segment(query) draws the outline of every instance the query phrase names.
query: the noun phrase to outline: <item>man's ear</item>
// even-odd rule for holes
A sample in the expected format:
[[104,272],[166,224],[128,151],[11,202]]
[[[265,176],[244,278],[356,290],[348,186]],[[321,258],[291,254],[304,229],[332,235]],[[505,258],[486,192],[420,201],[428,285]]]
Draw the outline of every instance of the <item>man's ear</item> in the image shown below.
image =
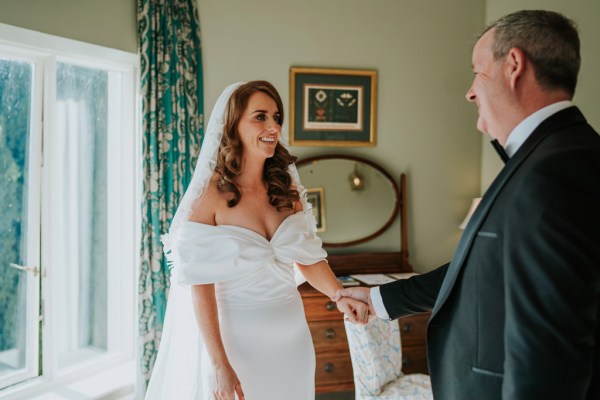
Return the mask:
[[506,57],[506,70],[510,85],[511,89],[515,89],[518,81],[524,75],[525,71],[526,57],[523,51],[517,48],[511,48],[508,53]]

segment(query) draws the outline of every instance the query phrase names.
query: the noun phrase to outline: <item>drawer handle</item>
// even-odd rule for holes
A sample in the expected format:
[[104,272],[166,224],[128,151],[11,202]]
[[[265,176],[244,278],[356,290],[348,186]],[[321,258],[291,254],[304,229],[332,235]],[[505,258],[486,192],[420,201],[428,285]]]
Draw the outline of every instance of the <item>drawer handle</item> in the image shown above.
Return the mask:
[[413,330],[413,325],[411,323],[407,323],[402,326],[402,331],[405,333],[411,333]]
[[406,367],[411,365],[412,364],[412,360],[408,357],[404,356],[402,358],[402,363],[403,367]]
[[331,339],[335,337],[335,330],[331,328],[327,328],[325,331],[325,338],[327,339]]
[[326,304],[326,308],[328,311],[332,311],[336,309],[336,305],[335,302],[331,301],[330,301]]
[[334,363],[326,363],[324,367],[324,371],[327,373],[333,373],[333,372],[335,368],[333,364]]

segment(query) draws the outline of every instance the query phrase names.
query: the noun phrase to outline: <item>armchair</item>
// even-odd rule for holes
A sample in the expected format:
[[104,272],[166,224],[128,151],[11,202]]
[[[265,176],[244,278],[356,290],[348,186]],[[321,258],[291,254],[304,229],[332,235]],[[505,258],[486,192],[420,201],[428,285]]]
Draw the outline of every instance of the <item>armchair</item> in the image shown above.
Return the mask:
[[419,374],[412,374],[406,375],[402,373],[402,359],[401,338],[398,320],[389,322],[376,318],[367,325],[355,325],[347,321],[344,322],[350,351],[355,386],[356,400],[433,400],[429,375]]

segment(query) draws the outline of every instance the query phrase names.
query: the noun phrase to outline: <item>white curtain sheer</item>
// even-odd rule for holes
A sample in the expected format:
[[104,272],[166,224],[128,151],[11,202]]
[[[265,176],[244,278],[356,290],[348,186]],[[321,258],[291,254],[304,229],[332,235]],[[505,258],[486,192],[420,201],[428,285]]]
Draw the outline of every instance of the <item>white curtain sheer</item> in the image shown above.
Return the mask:
[[62,209],[57,211],[63,218],[62,223],[55,227],[57,234],[64,239],[57,248],[53,249],[56,253],[56,259],[62,267],[58,271],[62,289],[58,300],[60,309],[64,310],[59,348],[60,364],[68,364],[71,357],[76,355],[81,347],[86,347],[85,339],[82,334],[89,329],[90,278],[91,252],[90,234],[92,227],[92,210],[94,143],[93,132],[91,128],[89,114],[83,101],[67,100],[57,102],[56,110],[57,126],[55,141],[56,139],[60,153],[56,157],[58,164],[55,169],[62,175],[52,193],[55,198],[53,203],[60,205]]

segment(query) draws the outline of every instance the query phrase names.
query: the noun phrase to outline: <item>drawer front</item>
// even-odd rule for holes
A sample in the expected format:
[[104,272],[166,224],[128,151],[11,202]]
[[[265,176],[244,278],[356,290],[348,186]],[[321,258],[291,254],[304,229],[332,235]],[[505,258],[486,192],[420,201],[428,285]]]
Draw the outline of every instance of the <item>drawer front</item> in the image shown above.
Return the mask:
[[425,346],[426,336],[426,329],[430,314],[422,314],[400,318],[399,321],[400,325],[401,341],[403,346],[420,345]]
[[348,352],[334,354],[317,354],[316,359],[316,386],[334,386],[353,382],[353,377],[350,356]]
[[338,320],[343,321],[343,314],[338,311],[335,303],[325,296],[312,296],[308,297],[304,297],[303,301],[306,317],[308,321],[331,320]]
[[407,346],[409,347],[402,346],[402,360],[403,364],[402,368],[402,372],[406,374],[416,373],[420,373],[429,374],[427,365],[426,348],[423,346]]
[[349,350],[346,333],[343,321],[336,321],[332,320],[330,321],[310,322],[309,325],[315,350],[317,353],[325,351],[343,351],[348,352]]

